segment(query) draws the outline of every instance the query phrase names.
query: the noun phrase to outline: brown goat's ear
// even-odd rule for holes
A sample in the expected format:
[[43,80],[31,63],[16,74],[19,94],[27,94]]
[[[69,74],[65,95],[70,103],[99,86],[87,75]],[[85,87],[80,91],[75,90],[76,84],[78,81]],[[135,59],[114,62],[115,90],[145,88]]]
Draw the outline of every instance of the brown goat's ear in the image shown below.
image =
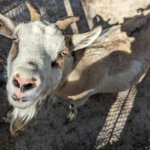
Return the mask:
[[9,18],[1,14],[0,15],[0,34],[5,36],[9,38],[12,38],[13,33],[16,27],[16,23]]
[[72,43],[74,48],[73,49],[74,51],[85,48],[86,47],[87,47],[97,39],[100,34],[102,30],[102,28],[103,27],[99,26],[97,27],[96,27],[90,31],[86,33],[80,34],[74,34],[72,37]]
[[56,26],[61,30],[65,30],[67,27],[73,23],[77,22],[79,19],[79,17],[72,16],[68,16],[68,17],[63,18],[59,20],[56,22]]

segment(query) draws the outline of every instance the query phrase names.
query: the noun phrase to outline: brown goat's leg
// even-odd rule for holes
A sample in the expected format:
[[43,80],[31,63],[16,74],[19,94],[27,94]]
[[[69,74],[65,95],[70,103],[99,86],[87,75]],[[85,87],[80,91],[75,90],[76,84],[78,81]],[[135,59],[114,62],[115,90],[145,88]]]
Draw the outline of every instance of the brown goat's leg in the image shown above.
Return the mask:
[[69,106],[69,109],[70,111],[67,117],[67,119],[69,122],[73,121],[76,117],[78,113],[78,107],[81,107],[82,106],[87,102],[88,98],[87,97],[79,100],[74,101],[73,100]]

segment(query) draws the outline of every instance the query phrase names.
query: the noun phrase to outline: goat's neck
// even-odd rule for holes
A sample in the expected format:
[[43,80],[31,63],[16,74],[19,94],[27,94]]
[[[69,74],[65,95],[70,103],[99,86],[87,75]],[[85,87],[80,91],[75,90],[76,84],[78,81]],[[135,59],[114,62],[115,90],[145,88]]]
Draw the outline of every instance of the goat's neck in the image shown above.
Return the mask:
[[71,54],[70,53],[64,61],[63,71],[61,80],[59,85],[57,86],[59,87],[65,82],[69,74],[73,69],[75,65],[75,56]]

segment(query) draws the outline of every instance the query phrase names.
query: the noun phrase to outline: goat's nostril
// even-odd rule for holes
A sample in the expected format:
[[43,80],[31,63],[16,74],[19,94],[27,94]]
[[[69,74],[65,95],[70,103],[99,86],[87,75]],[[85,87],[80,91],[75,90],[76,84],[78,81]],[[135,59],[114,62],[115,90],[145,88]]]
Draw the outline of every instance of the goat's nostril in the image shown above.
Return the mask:
[[15,79],[13,81],[13,85],[16,87],[20,88],[20,86],[19,82]]
[[13,93],[12,98],[14,101],[19,101],[20,99],[20,97],[19,99],[15,93],[14,95]]
[[31,83],[27,83],[29,84],[25,84],[21,86],[21,92],[24,92],[31,89],[35,87],[35,85]]
[[28,98],[27,97],[23,97],[21,98],[23,102],[27,102],[28,100]]

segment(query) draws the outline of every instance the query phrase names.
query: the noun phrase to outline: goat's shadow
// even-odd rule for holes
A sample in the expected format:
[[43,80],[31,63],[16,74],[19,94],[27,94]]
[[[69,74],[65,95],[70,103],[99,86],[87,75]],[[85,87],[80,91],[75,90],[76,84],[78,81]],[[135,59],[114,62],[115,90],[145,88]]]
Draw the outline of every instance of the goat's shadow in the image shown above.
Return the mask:
[[[36,118],[31,121],[24,133],[17,133],[15,140],[15,144],[10,143],[11,140],[7,140],[10,150],[14,144],[16,150],[25,149],[54,149],[75,150],[80,149],[84,150],[93,149],[98,135],[103,128],[107,119],[107,115],[112,105],[115,101],[117,97],[117,94],[99,94],[91,97],[87,104],[79,109],[79,113],[76,119],[72,123],[68,124],[64,124],[65,117],[67,116],[68,111],[65,107],[69,106],[65,103],[59,102],[54,109],[49,103],[49,100],[45,101],[40,111]],[[113,144],[108,141],[102,149],[113,150],[119,149],[117,150],[125,149],[125,144],[129,145],[133,145],[133,147],[137,147],[142,145],[150,145],[147,141],[150,139],[150,135],[145,128],[143,132],[144,124],[150,121],[148,115],[146,119],[143,115],[147,116],[147,112],[144,112],[145,106],[147,110],[150,109],[150,103],[148,100],[150,91],[146,88],[150,86],[149,77],[150,73],[149,71],[142,83],[137,86],[137,90],[138,92],[131,113],[123,127],[117,141]],[[89,30],[89,26],[87,20],[82,4],[80,0],[65,1],[53,0],[52,1],[44,0],[45,1],[39,0],[38,2],[35,0],[31,1],[40,9],[43,19],[48,20],[54,23],[59,19],[65,16],[72,14],[80,17],[80,21],[76,25],[79,33],[85,32]],[[21,1],[17,0],[15,3],[11,1],[9,2],[9,6],[4,1],[0,7],[2,13],[6,13],[17,21],[21,21],[29,19],[29,14],[24,4],[25,0]],[[0,41],[3,41],[3,45],[1,45],[0,50],[1,54],[3,54],[7,58],[8,50],[11,46],[11,42],[1,36]],[[107,28],[112,26],[100,16],[96,15],[93,19],[94,26],[98,25],[102,25],[103,29]],[[135,38],[135,40],[132,44],[132,50],[136,51],[134,45],[136,45],[140,42],[138,38]],[[109,56],[102,61],[107,61],[111,57],[116,56],[114,53]],[[67,30],[68,35],[73,33],[72,27]],[[124,143],[124,138],[128,138],[129,143]],[[118,50],[117,54],[122,55],[126,55]],[[138,120],[139,118],[141,126],[135,126],[139,123]],[[143,105],[141,98],[146,103]],[[132,126],[139,128],[135,130]],[[128,17],[125,21],[130,19]],[[149,9],[149,5],[148,7],[145,9]]]

